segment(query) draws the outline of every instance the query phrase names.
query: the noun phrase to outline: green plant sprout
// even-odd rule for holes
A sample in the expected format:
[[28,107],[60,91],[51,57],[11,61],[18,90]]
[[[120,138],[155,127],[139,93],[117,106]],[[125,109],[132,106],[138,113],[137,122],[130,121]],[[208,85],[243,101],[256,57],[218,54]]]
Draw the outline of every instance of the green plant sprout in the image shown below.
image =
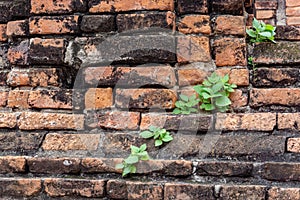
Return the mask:
[[194,107],[199,103],[199,99],[197,99],[196,95],[193,95],[189,97],[181,94],[180,97],[181,100],[177,101],[175,104],[176,108],[173,110],[173,114],[187,114],[194,113],[198,112],[198,109]]
[[160,146],[165,142],[169,142],[173,140],[173,138],[168,131],[165,130],[167,129],[162,129],[154,126],[150,126],[148,130],[141,132],[140,135],[143,138],[148,139],[153,137],[155,140],[155,145],[156,147]]
[[265,24],[264,22],[260,21],[259,21],[255,18],[254,18],[252,23],[252,27],[250,29],[246,29],[246,32],[251,39],[250,40],[251,43],[261,42],[272,41],[273,43],[277,43],[274,40],[274,36],[276,35],[275,31],[276,29],[277,28],[269,24]]

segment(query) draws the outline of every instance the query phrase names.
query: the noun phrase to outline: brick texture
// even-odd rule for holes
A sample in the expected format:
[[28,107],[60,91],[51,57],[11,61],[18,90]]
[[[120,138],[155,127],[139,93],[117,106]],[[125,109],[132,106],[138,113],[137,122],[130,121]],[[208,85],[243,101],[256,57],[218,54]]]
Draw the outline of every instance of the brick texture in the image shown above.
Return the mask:
[[51,14],[59,14],[70,13],[78,11],[81,12],[85,11],[86,3],[86,1],[82,0],[61,0],[57,1],[39,0],[32,0],[31,3],[31,13],[38,14],[50,13]]

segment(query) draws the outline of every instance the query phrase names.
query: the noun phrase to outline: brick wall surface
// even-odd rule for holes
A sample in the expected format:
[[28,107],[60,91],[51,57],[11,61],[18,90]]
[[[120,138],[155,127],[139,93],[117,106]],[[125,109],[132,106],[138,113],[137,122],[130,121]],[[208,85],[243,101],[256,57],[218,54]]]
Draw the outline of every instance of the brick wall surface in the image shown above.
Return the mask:
[[[16,0],[8,1],[0,0],[0,197],[4,199],[167,199],[240,199],[271,200],[300,199],[300,66],[300,4],[299,0],[135,0]],[[193,86],[200,84],[213,72],[222,75],[229,74],[230,82],[239,86],[230,96],[232,103],[229,111],[225,113],[202,112],[189,115],[176,115],[171,113],[180,94],[194,95]],[[116,165],[129,155],[131,145],[138,145],[147,144],[151,160],[138,163],[136,173],[126,179],[121,177],[121,170],[115,169]],[[276,26],[276,44],[270,43],[249,44],[245,29],[251,25],[253,17]],[[161,148],[154,147],[154,141],[142,139],[138,134],[152,125],[167,129],[175,139]],[[255,69],[246,60],[253,55]]]

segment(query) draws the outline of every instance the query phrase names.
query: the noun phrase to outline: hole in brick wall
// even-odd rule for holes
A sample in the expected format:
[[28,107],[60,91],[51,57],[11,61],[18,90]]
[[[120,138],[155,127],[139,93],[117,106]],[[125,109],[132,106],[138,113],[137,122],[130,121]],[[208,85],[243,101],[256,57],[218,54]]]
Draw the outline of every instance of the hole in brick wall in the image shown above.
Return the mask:
[[253,11],[254,5],[254,0],[245,0],[244,4],[246,12],[249,14],[254,14],[254,9]]

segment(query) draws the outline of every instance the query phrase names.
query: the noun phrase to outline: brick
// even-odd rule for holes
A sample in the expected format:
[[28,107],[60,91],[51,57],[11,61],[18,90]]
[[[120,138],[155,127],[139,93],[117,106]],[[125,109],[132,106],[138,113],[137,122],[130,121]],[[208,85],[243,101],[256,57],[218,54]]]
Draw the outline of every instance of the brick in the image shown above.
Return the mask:
[[7,34],[6,36],[7,25],[5,24],[0,24],[0,42],[4,42],[7,41]]
[[220,195],[220,199],[224,200],[239,199],[247,199],[264,200],[265,198],[265,188],[264,186],[250,185],[238,185],[234,186],[230,185],[223,185],[221,186]]
[[109,197],[113,199],[134,199],[138,200],[147,199],[163,199],[163,186],[160,184],[152,182],[136,182],[117,180],[109,180],[107,183],[107,192]]
[[[118,31],[120,32],[139,29],[143,29],[146,30],[150,28],[172,28],[172,27],[174,23],[175,17],[172,12],[168,13],[168,12],[164,13],[158,12],[147,12],[149,13],[137,14],[118,14],[116,19]],[[156,30],[158,29],[153,29]]]
[[185,34],[196,34],[198,33],[209,34],[211,33],[210,20],[210,16],[208,15],[188,15],[186,16],[185,16],[179,21],[178,28],[179,31]]
[[286,6],[290,7],[295,6],[300,6],[300,2],[297,0],[286,0]]
[[274,200],[291,199],[300,199],[300,189],[298,188],[287,188],[275,187],[271,187],[268,191],[268,197],[270,200]]
[[300,124],[300,113],[278,113],[278,129],[285,129],[296,130],[300,130],[300,126],[297,124]]
[[296,88],[274,88],[270,89],[252,89],[250,92],[250,106],[255,107],[265,106],[274,104],[278,105],[289,106],[294,106],[299,105],[300,101],[300,90]]
[[211,3],[212,13],[219,14],[224,14],[239,15],[243,15],[243,6],[244,8],[243,2],[242,2],[238,0],[213,0],[209,3]]
[[106,1],[108,2],[100,1],[101,2],[95,1],[96,2],[91,1],[89,4],[89,13],[114,12],[131,11],[136,10],[173,10],[173,0],[162,0],[158,2],[154,2],[150,0],[142,1],[144,0],[130,0],[125,2],[121,0],[118,0],[114,1]]
[[24,157],[14,156],[6,156],[4,157],[0,157],[0,173],[4,174],[11,173],[16,173],[25,172],[25,169],[26,161]]
[[31,13],[38,14],[63,14],[75,12],[82,12],[86,11],[86,1],[84,0],[61,0],[57,1],[39,0],[31,0]]
[[179,69],[178,72],[178,82],[179,86],[185,86],[201,84],[204,80],[209,74],[210,73],[206,70],[200,69]]
[[93,150],[93,151],[97,150],[99,143],[100,139],[100,135],[98,134],[69,134],[49,133],[51,134],[47,134],[45,139],[42,145],[42,149],[46,151],[54,150],[57,151],[62,151],[81,150]]
[[116,31],[116,28],[115,19],[114,15],[86,15],[82,17],[82,19],[80,27],[81,30],[88,33],[93,32],[107,32]]
[[57,129],[68,129],[66,130],[73,129],[77,130],[79,129],[83,129],[84,123],[84,117],[83,115],[75,114],[69,114],[51,113],[47,113],[27,112],[23,112],[20,117],[18,123],[19,129],[24,130],[45,129],[51,129],[49,130]]
[[6,35],[9,37],[23,36],[27,36],[29,32],[28,27],[28,21],[26,20],[20,20],[16,21],[11,21],[7,23],[7,30]]
[[50,178],[46,178],[43,184],[45,188],[45,192],[51,197],[66,197],[70,196],[75,197],[73,196],[80,197],[104,197],[105,185],[105,181],[103,180],[99,180],[77,179],[70,179]]
[[270,19],[274,17],[275,15],[275,11],[273,10],[257,10],[256,13],[256,18],[260,20],[261,19]]
[[178,9],[179,13],[183,14],[190,13],[200,13],[207,14],[208,12],[208,4],[207,0],[178,0]]
[[213,45],[214,47],[214,52],[217,66],[235,66],[239,65],[242,66],[246,66],[247,64],[245,56],[246,52],[246,44],[245,39],[239,38],[222,38],[214,41]]
[[141,125],[140,129],[143,130],[148,129],[151,125],[159,127],[163,127],[168,130],[175,130],[202,131],[206,131],[211,128],[212,122],[212,116],[210,115],[203,115],[195,114],[186,116],[184,115],[174,115],[162,114],[148,113],[146,114],[142,114],[142,118]]
[[7,53],[8,53],[9,46],[7,44],[4,44],[0,45],[0,58],[1,56],[0,63],[0,69],[10,69],[10,64]]
[[287,7],[286,10],[286,15],[289,16],[300,16],[300,7]]
[[276,124],[276,113],[257,113],[235,114],[223,114],[219,113],[218,115],[217,113],[216,129],[225,131],[226,130],[239,130],[258,131],[272,131],[274,128]]
[[215,199],[213,193],[213,186],[208,184],[207,185],[201,184],[177,183],[167,183],[165,184],[164,193],[164,199],[168,200],[175,199]]
[[44,108],[63,109],[72,109],[72,90],[39,90],[35,91],[30,91],[28,99],[28,103],[30,107],[35,108]]
[[282,87],[289,86],[295,84],[298,80],[299,75],[299,71],[298,69],[290,68],[258,68],[254,73],[252,84],[256,87]]
[[97,109],[108,108],[112,106],[113,104],[113,99],[112,88],[89,88],[87,92],[85,94],[85,109]]
[[258,1],[260,2],[255,2],[254,7],[255,5],[255,9],[260,10],[269,10],[267,9],[273,10],[277,10],[278,6],[278,2],[276,1]]
[[101,127],[99,128],[122,130],[127,130],[125,129],[132,130],[137,130],[140,119],[139,113],[135,112],[131,112],[113,111],[108,111],[106,112],[100,112],[95,115],[88,116],[87,120],[86,125],[92,128]]
[[8,97],[8,92],[0,92],[0,107],[5,107],[7,105]]
[[276,32],[275,39],[294,40],[300,40],[300,28],[295,26],[277,26],[276,28]]
[[83,73],[85,83],[94,87],[96,87],[99,85],[112,86],[116,84],[117,82],[117,75],[114,75],[114,68],[111,66],[106,66],[102,67],[88,67],[84,69],[82,73]]
[[216,73],[220,75],[221,76],[226,76],[224,75],[228,74],[230,79],[229,78],[229,83],[231,84],[235,84],[239,86],[248,86],[249,84],[249,73],[248,69],[240,69],[224,68],[220,68],[216,70]]
[[19,43],[15,45],[11,46],[10,47],[8,51],[7,56],[8,59],[11,64],[20,65],[28,65],[28,58],[29,46],[29,42],[28,40],[24,40]]
[[1,143],[0,146],[1,151],[15,151],[13,152],[19,151],[26,152],[39,149],[41,143],[43,139],[44,133],[27,133],[25,134],[13,132],[8,132],[6,133],[1,133],[0,136]]
[[30,104],[29,106],[28,101],[30,91],[28,90],[11,90],[13,91],[9,91],[8,100],[8,107],[15,108],[19,108],[23,109],[30,108]]
[[1,2],[0,7],[1,12],[0,15],[0,22],[6,23],[11,20],[17,18],[25,18],[29,16],[29,12],[30,8],[29,1],[23,0],[16,0],[12,1],[9,1]]
[[178,62],[207,62],[211,60],[209,39],[208,37],[198,36],[179,36],[177,39],[177,58]]
[[49,39],[33,38],[31,39],[30,40],[30,62],[33,64],[62,64],[64,63],[64,59],[65,45],[66,41],[63,39]]
[[46,68],[22,69],[14,68],[8,73],[7,84],[10,86],[16,87],[17,86],[29,86],[34,87],[39,86],[44,87],[53,86],[57,87],[62,85],[62,72],[60,69],[54,68]]
[[0,128],[14,128],[16,126],[17,120],[17,115],[14,113],[7,113],[9,112],[5,113],[3,112],[1,113],[0,114]]
[[225,176],[230,177],[234,176],[243,177],[248,177],[252,176],[253,164],[249,162],[242,162],[216,161],[209,161],[211,162],[204,161],[200,161],[197,165],[196,170],[196,174],[202,176]]
[[299,181],[300,179],[300,164],[298,163],[292,163],[274,162],[268,162],[263,165],[262,177],[268,180],[285,181]]
[[123,159],[119,158],[83,158],[81,162],[81,169],[83,173],[89,173],[93,174],[98,173],[122,173],[122,171],[115,168],[116,164],[121,163]]
[[27,162],[29,170],[30,173],[47,174],[79,174],[80,170],[80,159],[72,158],[27,158]]
[[300,17],[287,17],[286,23],[288,24],[286,25],[300,25]]
[[254,46],[253,55],[253,62],[259,64],[291,64],[300,62],[300,54],[297,52],[300,52],[300,42],[295,42],[279,41],[275,44],[271,43],[259,43]]
[[245,35],[245,18],[242,16],[218,16],[216,19],[216,27],[215,31],[218,33],[224,34],[241,35]]
[[116,106],[120,108],[144,108],[151,109],[149,108],[169,109],[174,108],[176,100],[177,100],[177,95],[173,90],[163,89],[117,89],[116,91],[115,102]]
[[289,152],[300,153],[300,138],[288,138],[287,143],[287,151]]
[[235,90],[232,94],[231,92],[229,98],[230,98],[232,105],[231,103],[231,108],[238,108],[242,107],[247,106],[248,102],[248,95],[243,94],[242,90],[235,89]]
[[1,197],[6,197],[10,198],[15,197],[28,197],[37,196],[41,191],[41,180],[37,179],[14,178],[9,178],[7,179],[1,179],[0,182]]

